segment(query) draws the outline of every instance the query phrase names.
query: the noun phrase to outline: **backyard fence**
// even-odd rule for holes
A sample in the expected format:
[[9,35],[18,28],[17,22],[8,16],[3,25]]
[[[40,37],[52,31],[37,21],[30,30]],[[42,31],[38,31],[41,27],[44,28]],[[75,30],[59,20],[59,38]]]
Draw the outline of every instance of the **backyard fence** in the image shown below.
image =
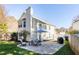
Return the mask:
[[75,54],[79,55],[79,36],[77,35],[70,35],[69,42],[71,48]]

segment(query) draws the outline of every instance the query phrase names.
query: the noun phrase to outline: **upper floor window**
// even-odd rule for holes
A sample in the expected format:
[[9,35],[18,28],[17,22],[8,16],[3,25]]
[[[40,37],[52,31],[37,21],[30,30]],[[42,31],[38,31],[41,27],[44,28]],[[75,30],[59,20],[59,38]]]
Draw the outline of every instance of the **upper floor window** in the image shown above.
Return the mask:
[[39,28],[42,28],[42,24],[39,24]]
[[23,25],[23,27],[26,27],[26,18],[24,18],[22,19]]
[[24,20],[23,25],[23,27],[26,27],[26,22]]

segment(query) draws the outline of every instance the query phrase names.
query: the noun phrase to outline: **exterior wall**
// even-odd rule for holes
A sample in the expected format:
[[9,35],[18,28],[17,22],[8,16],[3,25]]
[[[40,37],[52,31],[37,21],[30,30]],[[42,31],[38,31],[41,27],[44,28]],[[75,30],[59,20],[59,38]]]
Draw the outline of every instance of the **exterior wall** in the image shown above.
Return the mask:
[[40,29],[39,23],[40,25],[41,23],[41,28],[46,30],[48,32],[41,33],[41,36],[42,40],[54,40],[56,38],[55,27],[46,23],[43,22],[38,20],[38,19],[33,18],[32,21],[32,27],[33,25],[32,30],[33,35],[31,35],[35,38],[33,39],[39,39],[39,33],[34,32]]
[[78,30],[79,32],[79,28],[78,24],[79,26],[79,21],[75,22],[72,24],[73,31],[74,30]]
[[32,19],[32,24],[31,31],[32,35],[31,35],[33,40],[37,39],[37,32],[36,34],[37,26],[37,20],[33,18]]
[[[44,40],[51,40],[49,39],[54,40],[55,38],[55,27],[47,23],[40,20],[36,18],[32,17],[32,13],[31,15],[32,11],[31,13],[31,8],[26,9],[26,12],[24,13],[23,14],[19,20],[18,22],[20,23],[18,24],[23,26],[19,28],[18,31],[19,32],[23,32],[21,31],[25,30],[30,32],[30,34],[27,39],[28,39],[28,41],[36,39],[39,39],[39,33],[35,32],[39,29],[40,29],[40,26],[39,26],[41,23],[41,28],[46,30],[48,31],[41,34],[41,38]],[[24,20],[22,19],[25,18],[26,20],[25,19],[26,23],[26,27],[24,29],[23,25],[22,25]]]
[[[21,18],[20,18],[18,22],[19,22],[19,25],[22,25],[22,28],[21,26],[18,30],[18,32],[22,32],[24,30],[28,31],[29,33],[30,31],[30,35],[28,36],[27,37],[28,42],[30,39],[31,41],[31,11],[29,6],[28,10],[27,8],[25,13],[23,13],[23,14]],[[23,21],[24,21],[23,18],[27,19],[25,20],[26,22],[26,27],[23,27]]]

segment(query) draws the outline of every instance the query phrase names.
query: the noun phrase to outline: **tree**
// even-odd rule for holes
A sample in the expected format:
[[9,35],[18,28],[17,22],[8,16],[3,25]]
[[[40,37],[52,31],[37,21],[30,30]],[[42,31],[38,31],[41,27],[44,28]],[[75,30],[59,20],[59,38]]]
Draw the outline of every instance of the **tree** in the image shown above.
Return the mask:
[[2,33],[2,36],[4,34],[6,40],[7,38],[6,34],[7,36],[6,32],[7,34],[7,28],[8,30],[7,24],[3,23],[0,23],[0,33]]
[[57,28],[56,30],[55,28],[56,33],[58,33],[58,35],[61,31],[61,30]]
[[0,23],[5,23],[6,21],[6,16],[5,9],[3,5],[0,5]]
[[2,30],[2,33],[6,33],[7,31],[7,24],[3,23],[0,23],[0,30]]
[[18,39],[18,33],[17,32],[13,32],[11,35],[11,40],[13,41],[17,41]]
[[6,40],[7,36],[7,30],[8,28],[6,22],[6,18],[5,9],[3,5],[0,5],[0,33],[2,36],[3,34]]
[[67,31],[67,34],[79,34],[79,31],[75,30],[70,30],[72,31]]
[[27,37],[30,33],[30,32],[24,30],[23,33],[23,34],[24,39],[22,40],[26,41]]

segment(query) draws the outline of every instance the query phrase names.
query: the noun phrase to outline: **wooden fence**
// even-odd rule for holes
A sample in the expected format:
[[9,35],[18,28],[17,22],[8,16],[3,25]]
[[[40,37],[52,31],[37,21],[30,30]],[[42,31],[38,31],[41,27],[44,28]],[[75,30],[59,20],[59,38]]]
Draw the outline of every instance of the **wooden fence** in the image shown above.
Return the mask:
[[75,53],[75,54],[79,55],[79,37],[76,35],[70,35],[69,39],[69,43],[71,48]]

